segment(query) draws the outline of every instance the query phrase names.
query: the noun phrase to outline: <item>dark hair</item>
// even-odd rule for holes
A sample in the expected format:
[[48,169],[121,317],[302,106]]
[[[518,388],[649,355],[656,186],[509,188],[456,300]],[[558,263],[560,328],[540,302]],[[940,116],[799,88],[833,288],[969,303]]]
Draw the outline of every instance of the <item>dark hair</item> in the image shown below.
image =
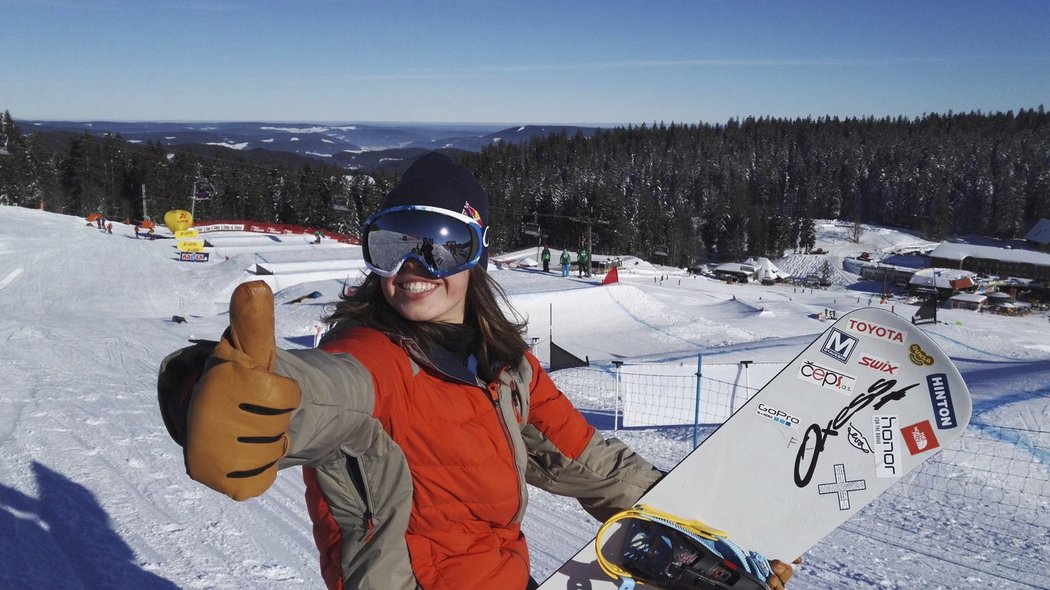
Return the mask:
[[[502,287],[479,265],[471,269],[466,295],[464,322],[473,326],[477,335],[475,351],[479,376],[490,382],[494,377],[493,366],[509,365],[517,366],[528,348],[524,340],[526,323],[511,306]],[[440,324],[436,322],[420,322],[407,320],[389,305],[381,290],[381,277],[370,272],[352,294],[343,296],[341,301],[326,321],[337,324],[366,326],[381,331],[411,338],[421,345],[424,350],[429,350],[440,335]],[[514,318],[510,319],[501,307],[501,302]]]

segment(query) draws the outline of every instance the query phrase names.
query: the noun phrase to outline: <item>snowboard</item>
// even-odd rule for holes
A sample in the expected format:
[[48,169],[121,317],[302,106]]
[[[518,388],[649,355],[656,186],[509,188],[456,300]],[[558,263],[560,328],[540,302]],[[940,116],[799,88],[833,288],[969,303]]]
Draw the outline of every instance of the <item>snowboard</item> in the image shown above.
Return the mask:
[[[790,563],[912,470],[960,436],[971,418],[971,401],[967,387],[951,360],[928,335],[905,319],[878,308],[865,308],[843,315],[640,499],[640,503],[684,519],[695,519],[723,532],[741,548]],[[603,573],[597,562],[595,542],[590,542],[539,586],[541,590],[616,590],[620,583]],[[614,563],[621,563],[624,527],[603,537],[602,555]]]

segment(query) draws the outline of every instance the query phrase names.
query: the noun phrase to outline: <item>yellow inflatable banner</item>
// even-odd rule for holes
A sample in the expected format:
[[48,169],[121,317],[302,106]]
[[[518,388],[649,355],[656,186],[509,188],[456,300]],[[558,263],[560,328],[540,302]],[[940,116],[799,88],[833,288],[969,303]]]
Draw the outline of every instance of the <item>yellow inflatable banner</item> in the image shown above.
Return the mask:
[[193,224],[193,219],[190,212],[183,210],[171,210],[164,214],[164,223],[172,233],[189,229]]
[[186,252],[202,252],[204,248],[204,240],[184,240],[178,242],[177,246],[179,251]]

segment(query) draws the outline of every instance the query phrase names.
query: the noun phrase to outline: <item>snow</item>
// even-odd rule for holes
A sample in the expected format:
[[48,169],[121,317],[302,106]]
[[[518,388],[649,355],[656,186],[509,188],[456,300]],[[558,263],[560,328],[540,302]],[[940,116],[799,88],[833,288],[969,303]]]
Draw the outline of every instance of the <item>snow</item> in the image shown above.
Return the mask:
[[981,304],[985,302],[988,298],[986,295],[973,293],[962,293],[953,296],[949,299],[962,302]]
[[[273,275],[292,284],[278,286],[276,313],[279,346],[310,347],[318,318],[332,308],[348,274],[360,277],[360,248],[307,244],[313,236],[260,236],[256,234],[210,234],[210,263],[177,263],[173,241],[162,228],[156,241],[134,239],[132,227],[115,222],[112,236],[85,225],[84,219],[35,210],[0,206],[0,460],[0,588],[239,588],[322,588],[299,470],[285,470],[264,497],[238,504],[188,479],[180,450],[168,437],[156,406],[155,379],[160,360],[192,338],[217,338],[226,327],[229,295],[238,283],[255,278],[254,265],[290,263]],[[897,485],[810,551],[788,588],[1046,588],[1048,502],[1050,342],[1046,314],[1014,317],[941,309],[938,324],[923,326],[958,364],[974,395],[974,426],[929,469]],[[920,239],[895,230],[866,227],[859,244],[843,238],[847,224],[818,224],[818,243],[830,255],[790,255],[774,263],[793,275],[816,273],[829,260],[838,280],[830,289],[729,284],[624,255],[617,286],[599,287],[600,278],[565,278],[533,268],[490,268],[518,311],[529,319],[528,337],[545,363],[550,338],[599,369],[559,371],[553,377],[580,408],[609,430],[612,401],[586,383],[597,372],[608,373],[613,361],[683,363],[703,352],[705,359],[786,362],[828,325],[810,317],[829,309],[841,314],[867,304],[873,296],[841,262],[864,251],[883,254],[924,245]],[[543,578],[591,538],[597,527],[573,501],[533,490],[524,523],[536,578]],[[662,468],[670,468],[691,449],[691,429],[626,428],[614,433]],[[492,256],[507,261],[535,258],[536,248]],[[891,300],[885,305],[908,318],[918,307]],[[282,303],[316,290],[324,297],[291,306]],[[325,272],[333,274],[293,283],[295,275]]]
[[266,131],[280,131],[288,133],[299,133],[304,134],[323,133],[331,130],[327,127],[320,126],[304,127],[305,128],[287,127],[262,126],[258,129]]
[[1025,240],[1044,244],[1050,243],[1050,219],[1043,218],[1034,225],[1025,236]]
[[941,289],[950,289],[953,281],[964,278],[973,278],[975,273],[958,269],[936,268],[928,268],[917,271],[909,282],[912,285],[924,287],[935,287]]
[[[826,250],[827,254],[812,254],[790,253],[775,262],[781,270],[795,277],[803,278],[813,275],[821,278],[826,270],[830,272],[831,285],[846,287],[860,280],[857,272],[852,272],[853,267],[859,271],[859,264],[853,264],[862,251],[873,255],[873,260],[893,261],[893,265],[898,263],[895,259],[905,257],[892,255],[923,251],[930,251],[938,244],[899,230],[861,224],[858,229],[853,223],[817,219],[815,224],[817,247]],[[854,242],[852,238],[855,233],[859,235],[860,243]]]
[[206,145],[213,145],[220,146],[236,150],[242,150],[246,148],[249,144],[249,142],[239,142],[235,143],[231,142],[206,142]]
[[1025,264],[1044,266],[1050,265],[1050,254],[1028,249],[1014,249],[976,244],[946,242],[939,245],[930,253],[931,257],[960,261],[970,258],[988,259]]

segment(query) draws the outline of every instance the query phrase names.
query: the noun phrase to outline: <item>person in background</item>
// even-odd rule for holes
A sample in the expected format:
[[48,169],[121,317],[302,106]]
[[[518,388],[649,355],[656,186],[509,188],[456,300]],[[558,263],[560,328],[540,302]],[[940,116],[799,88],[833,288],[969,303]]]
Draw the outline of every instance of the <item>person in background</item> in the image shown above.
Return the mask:
[[579,276],[582,277],[586,275],[589,276],[589,257],[586,249],[582,247],[578,250],[577,257],[577,261],[579,273]]
[[545,244],[542,251],[541,255],[541,259],[543,266],[543,272],[549,272],[549,266],[551,258],[551,253],[547,245]]
[[[535,587],[521,525],[530,485],[561,495],[576,497],[588,512],[601,521],[632,505],[662,474],[618,439],[605,439],[556,387],[522,338],[526,327],[517,315],[505,315],[506,298],[487,268],[488,196],[468,169],[433,151],[414,162],[365,224],[362,250],[369,273],[355,291],[340,302],[329,319],[334,325],[315,350],[276,349],[272,292],[261,280],[238,286],[231,299],[230,327],[220,341],[179,350],[164,360],[158,379],[159,401],[167,430],[184,448],[188,475],[238,501],[260,495],[272,485],[278,469],[301,465],[324,579],[329,589],[436,590],[521,590]],[[465,250],[425,259],[414,250],[427,241],[471,245]],[[777,581],[789,579],[792,567],[781,564]]]
[[560,261],[562,268],[562,277],[566,278],[570,275],[570,270],[571,256],[567,250],[563,250],[560,257]]

